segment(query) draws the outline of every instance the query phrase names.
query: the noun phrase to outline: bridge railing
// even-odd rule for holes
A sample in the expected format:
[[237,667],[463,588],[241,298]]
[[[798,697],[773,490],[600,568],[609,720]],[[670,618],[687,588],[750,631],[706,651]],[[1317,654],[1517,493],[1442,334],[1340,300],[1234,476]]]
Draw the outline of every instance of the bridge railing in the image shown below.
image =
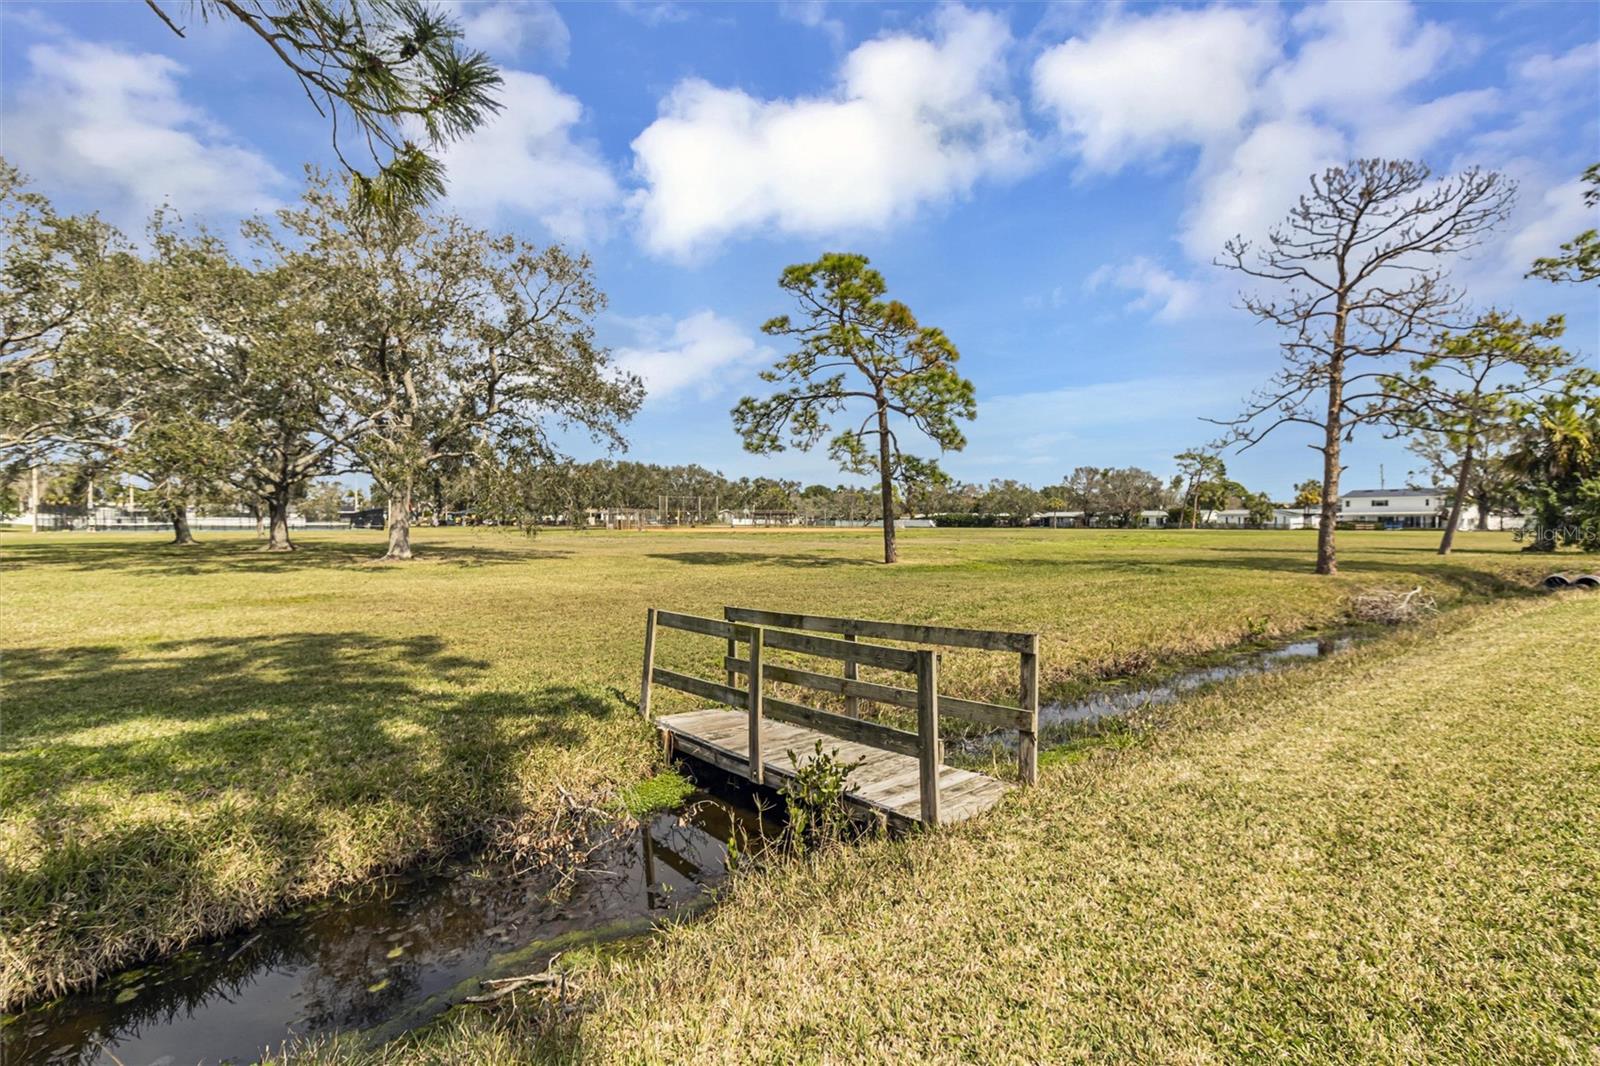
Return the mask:
[[[1016,654],[1018,658],[1018,706],[1012,706],[939,694],[939,713],[1000,729],[1017,729],[1019,779],[1027,786],[1037,782],[1039,691],[1039,641],[1038,634],[777,612],[726,606],[723,613],[728,622],[841,635],[843,641],[852,642],[861,637]],[[914,708],[916,694],[908,690],[864,683],[857,679],[857,663],[846,660],[842,679],[811,674],[811,687],[845,696],[846,714],[857,715],[860,700]],[[727,674],[731,685],[734,675],[731,669]]]
[[[1022,736],[1018,758],[1024,783],[1036,780],[1038,664],[1036,635],[810,616],[728,607],[722,620],[648,608],[647,613],[640,704],[642,716],[651,718],[651,690],[656,684],[746,711],[748,722],[748,775],[754,782],[763,783],[762,721],[768,717],[918,759],[921,821],[937,824],[939,806],[938,770],[945,755],[938,724],[942,713],[998,727],[1017,727]],[[1017,652],[1022,658],[1022,707],[1013,707],[943,696],[939,692],[939,654],[931,649],[908,649],[862,642],[860,636]],[[654,666],[656,629],[674,629],[725,640],[725,684]],[[839,714],[764,693],[768,680],[841,696],[846,700],[846,714]],[[917,729],[914,733],[857,717],[860,700],[917,710]],[[766,661],[768,648],[842,662],[843,677]],[[857,675],[861,665],[913,675],[915,688],[861,681]],[[818,631],[842,636],[818,636]]]

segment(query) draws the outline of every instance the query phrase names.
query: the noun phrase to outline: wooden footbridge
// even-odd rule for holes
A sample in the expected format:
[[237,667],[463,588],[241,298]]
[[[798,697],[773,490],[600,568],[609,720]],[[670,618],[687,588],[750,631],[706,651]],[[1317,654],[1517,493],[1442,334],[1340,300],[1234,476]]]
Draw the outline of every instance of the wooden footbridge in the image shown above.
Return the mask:
[[[696,696],[721,706],[654,718],[668,752],[693,757],[760,784],[778,785],[791,778],[818,744],[845,762],[861,761],[847,782],[846,801],[866,815],[895,824],[950,824],[981,813],[999,801],[1011,785],[993,777],[945,765],[939,722],[944,715],[1019,733],[1019,778],[1031,786],[1037,777],[1038,683],[1038,637],[1033,634],[828,617],[727,607],[721,620],[654,609],[647,610],[640,709],[651,720],[652,687],[659,685]],[[939,652],[863,642],[862,637],[914,644],[977,649],[1016,654],[1020,659],[1018,707],[957,698],[939,692]],[[657,630],[663,627],[725,640],[724,681],[711,681],[654,666]],[[842,715],[778,697],[765,690],[772,681],[843,697]],[[860,717],[861,703],[875,703],[917,712],[915,733]],[[842,662],[842,677],[769,661],[770,650]],[[915,688],[859,679],[860,666],[912,676]]]

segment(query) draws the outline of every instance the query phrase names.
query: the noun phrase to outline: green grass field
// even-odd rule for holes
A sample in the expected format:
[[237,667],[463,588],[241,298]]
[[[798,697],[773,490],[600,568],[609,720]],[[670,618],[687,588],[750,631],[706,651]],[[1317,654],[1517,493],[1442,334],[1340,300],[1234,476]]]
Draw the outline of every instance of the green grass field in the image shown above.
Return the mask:
[[[1311,575],[1311,534],[1230,532],[910,531],[900,567],[875,565],[873,532],[547,533],[533,539],[491,530],[417,531],[418,562],[381,566],[379,533],[306,535],[293,556],[257,554],[252,538],[213,535],[191,550],[132,535],[4,535],[4,727],[0,747],[0,1001],[12,1004],[69,987],[131,960],[251,921],[277,908],[459,845],[499,819],[548,813],[560,788],[601,799],[649,772],[656,758],[650,733],[632,712],[643,611],[648,604],[710,614],[731,603],[839,614],[1042,631],[1046,697],[1260,638],[1338,622],[1351,591],[1422,584],[1445,605],[1521,590],[1549,564],[1518,554],[1508,535],[1467,535],[1458,554],[1440,560],[1427,534],[1341,534],[1345,572],[1332,582]],[[976,655],[952,658],[945,687],[961,695],[1000,695],[1014,668]],[[674,633],[657,660],[710,672],[721,650]]]
[[367,1066],[425,1063],[638,1062],[1320,1062],[1593,1063],[1600,1055],[1600,595],[1579,593],[1479,607],[1282,674],[1237,679],[1167,709],[1129,743],[1049,766],[1037,787],[956,828],[845,847],[742,878],[706,919],[668,928],[644,949],[565,964],[586,999],[577,1019],[540,1029],[536,1012],[462,1010],[440,1025],[369,1053],[324,1046],[295,1061]]

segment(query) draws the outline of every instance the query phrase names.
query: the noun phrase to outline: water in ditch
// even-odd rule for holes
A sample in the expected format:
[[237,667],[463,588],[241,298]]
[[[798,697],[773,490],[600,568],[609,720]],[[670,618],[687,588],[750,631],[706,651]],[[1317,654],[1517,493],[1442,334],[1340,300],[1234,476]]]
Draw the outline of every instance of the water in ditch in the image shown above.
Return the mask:
[[[172,1064],[250,1062],[293,1039],[354,1030],[380,1041],[424,1023],[481,988],[481,980],[540,971],[554,954],[570,948],[643,933],[663,917],[692,906],[725,877],[729,838],[754,851],[780,830],[749,805],[749,794],[718,778],[716,793],[696,793],[681,812],[656,815],[633,832],[612,838],[588,859],[570,891],[551,897],[547,871],[514,878],[498,866],[465,860],[427,874],[394,876],[354,900],[331,900],[272,920],[244,934],[198,946],[168,960],[115,975],[95,988],[4,1018],[0,1060],[8,1064]],[[1157,683],[1124,687],[1040,708],[1041,748],[1068,743],[1099,723],[1173,701],[1198,688],[1240,676],[1271,671],[1344,649],[1365,636],[1351,630],[1236,656],[1225,663],[1188,670]],[[1016,733],[1008,731],[949,741],[951,762],[977,763],[1015,749]]]
[[4,1063],[145,1066],[251,1062],[296,1038],[356,1030],[377,1041],[424,1023],[480,988],[481,979],[540,972],[556,952],[645,932],[664,917],[693,906],[726,876],[729,839],[752,852],[778,831],[732,789],[719,788],[717,796],[699,792],[678,812],[655,815],[634,830],[612,836],[587,858],[568,889],[553,894],[550,870],[517,875],[498,865],[463,859],[431,873],[391,876],[353,900],[332,900],[275,918],[243,934],[207,943],[160,962],[115,975],[94,988],[5,1018],[0,1058]]
[[[1099,725],[1123,719],[1133,713],[1170,703],[1199,688],[1235,678],[1269,672],[1338,652],[1372,636],[1368,631],[1350,629],[1231,656],[1226,662],[1187,669],[1160,681],[1105,690],[1078,700],[1040,706],[1039,741],[1041,750],[1072,742]],[[1016,752],[1017,733],[1006,730],[947,741],[947,757],[965,764],[977,764]]]

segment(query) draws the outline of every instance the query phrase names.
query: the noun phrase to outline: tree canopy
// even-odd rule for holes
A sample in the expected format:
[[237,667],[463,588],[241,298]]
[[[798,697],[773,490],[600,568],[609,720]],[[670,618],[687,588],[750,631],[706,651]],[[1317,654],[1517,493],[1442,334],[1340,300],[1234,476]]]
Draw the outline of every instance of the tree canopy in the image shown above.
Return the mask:
[[[295,77],[312,107],[330,121],[333,150],[353,180],[357,202],[390,213],[414,209],[444,192],[443,168],[432,150],[471,131],[501,108],[496,93],[503,79],[486,54],[464,48],[458,22],[423,0],[195,0],[190,6],[204,18],[235,22],[254,34]],[[180,38],[186,32],[156,0],[144,1]],[[340,131],[340,115],[346,116],[348,129]]]
[[[783,388],[768,397],[743,397],[731,414],[748,451],[760,454],[781,451],[787,443],[808,450],[829,434],[829,454],[848,473],[875,473],[879,478],[886,564],[896,562],[894,483],[905,473],[927,480],[937,468],[933,460],[906,454],[894,420],[902,420],[945,452],[963,449],[966,440],[957,423],[976,414],[974,386],[954,370],[960,353],[940,328],[922,325],[904,303],[886,298],[886,282],[863,255],[828,252],[816,261],[786,267],[778,284],[796,302],[799,314],[774,316],[761,327],[767,335],[790,338],[798,347],[760,377]],[[836,432],[831,422],[841,415],[845,421]]]

